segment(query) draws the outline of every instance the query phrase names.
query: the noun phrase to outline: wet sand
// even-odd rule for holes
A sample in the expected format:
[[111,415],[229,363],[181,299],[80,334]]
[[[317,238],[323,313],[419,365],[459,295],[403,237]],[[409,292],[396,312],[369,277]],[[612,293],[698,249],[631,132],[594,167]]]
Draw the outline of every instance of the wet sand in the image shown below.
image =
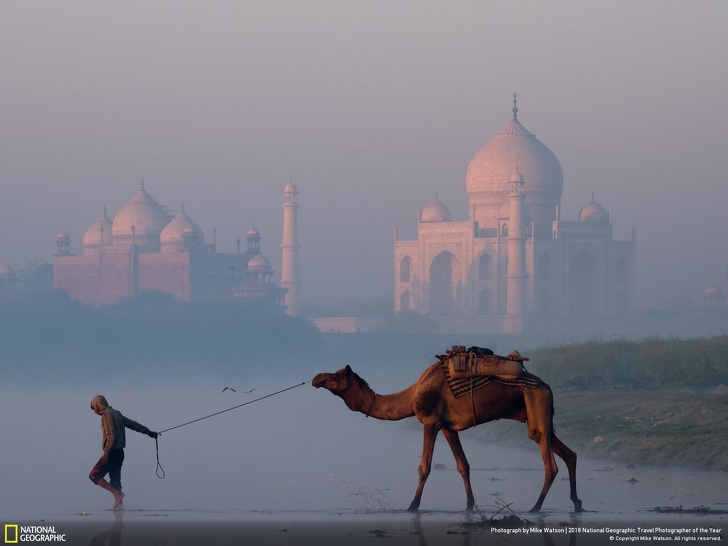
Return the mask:
[[345,545],[406,544],[422,546],[449,545],[467,546],[477,544],[530,544],[547,545],[606,544],[618,542],[696,542],[717,544],[726,542],[726,518],[718,516],[638,514],[616,516],[590,512],[575,514],[553,512],[540,515],[522,515],[524,525],[516,527],[495,528],[485,524],[480,516],[463,513],[425,512],[415,514],[404,512],[345,514],[315,513],[278,513],[274,514],[210,513],[190,512],[178,513],[161,511],[109,513],[31,523],[29,525],[52,525],[55,532],[65,534],[65,544],[160,545],[210,545],[249,544],[253,545],[330,544]]

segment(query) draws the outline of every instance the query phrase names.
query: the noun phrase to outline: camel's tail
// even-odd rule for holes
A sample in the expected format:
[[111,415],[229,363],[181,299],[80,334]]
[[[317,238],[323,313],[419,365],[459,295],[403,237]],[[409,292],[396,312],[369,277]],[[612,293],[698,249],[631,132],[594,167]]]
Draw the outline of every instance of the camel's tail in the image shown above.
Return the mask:
[[555,412],[553,398],[553,394],[552,392],[551,407],[551,431],[552,435],[555,435],[556,433],[554,422],[554,418]]

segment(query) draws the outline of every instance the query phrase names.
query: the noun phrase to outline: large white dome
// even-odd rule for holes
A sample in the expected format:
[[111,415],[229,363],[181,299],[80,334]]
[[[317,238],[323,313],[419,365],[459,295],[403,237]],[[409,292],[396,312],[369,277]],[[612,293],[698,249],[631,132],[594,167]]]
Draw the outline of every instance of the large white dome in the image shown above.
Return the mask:
[[516,170],[522,174],[525,182],[523,188],[526,204],[534,221],[545,224],[555,217],[555,207],[559,204],[563,189],[563,174],[561,166],[553,152],[521,124],[517,116],[518,109],[514,98],[513,119],[472,157],[466,173],[466,187],[469,198],[469,206],[476,209],[476,219],[481,223],[481,227],[489,227],[497,224],[497,218],[507,215],[507,201],[511,188],[511,178]]
[[563,188],[563,173],[559,162],[553,152],[526,129],[515,117],[502,131],[498,133],[474,155],[468,167],[466,177],[466,185],[468,193],[491,192],[507,192],[511,191],[510,180],[516,168],[523,175],[527,186],[527,191],[551,193],[560,198]]

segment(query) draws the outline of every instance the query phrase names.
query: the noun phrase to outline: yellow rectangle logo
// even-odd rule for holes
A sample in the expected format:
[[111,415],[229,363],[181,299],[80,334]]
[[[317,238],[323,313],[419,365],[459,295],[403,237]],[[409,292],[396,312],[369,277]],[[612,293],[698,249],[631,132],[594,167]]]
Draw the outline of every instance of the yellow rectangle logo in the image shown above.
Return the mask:
[[18,544],[18,528],[19,528],[18,524],[4,524],[4,540],[5,544]]

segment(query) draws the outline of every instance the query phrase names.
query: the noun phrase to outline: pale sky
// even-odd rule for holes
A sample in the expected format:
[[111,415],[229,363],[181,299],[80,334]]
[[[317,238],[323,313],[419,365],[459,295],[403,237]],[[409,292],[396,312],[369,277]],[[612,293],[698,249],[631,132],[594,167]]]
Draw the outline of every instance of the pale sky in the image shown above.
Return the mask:
[[562,219],[572,221],[591,196],[614,212],[615,238],[623,240],[637,227],[639,307],[650,308],[683,297],[697,306],[708,283],[725,287],[728,222],[727,96],[728,3],[721,1],[457,1],[140,1],[106,2],[5,2],[0,7],[0,258],[16,269],[53,260],[55,234],[64,227],[79,252],[83,234],[107,206],[111,219],[144,183],[164,206],[177,210],[181,203],[210,239],[216,226],[219,251],[235,251],[235,241],[254,223],[261,232],[263,252],[280,272],[283,186],[291,180],[299,187],[302,297],[304,302],[337,302],[349,297],[375,301],[393,291],[393,225],[404,239],[415,237],[417,212],[438,195],[458,220],[467,219],[465,173],[472,155],[511,119],[512,92],[519,93],[519,120],[558,156],[564,172]]

